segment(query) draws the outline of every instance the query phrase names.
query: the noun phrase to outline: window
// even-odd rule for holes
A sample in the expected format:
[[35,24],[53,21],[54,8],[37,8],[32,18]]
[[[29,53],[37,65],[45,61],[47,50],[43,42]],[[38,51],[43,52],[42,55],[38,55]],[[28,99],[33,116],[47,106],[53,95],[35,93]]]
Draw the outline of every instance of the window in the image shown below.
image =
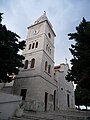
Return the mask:
[[49,53],[50,48],[48,45],[48,51]]
[[51,38],[51,34],[49,33],[48,32],[48,37]]
[[34,58],[31,60],[31,64],[30,68],[34,68],[35,63],[35,59]]
[[48,68],[48,73],[50,73],[51,65],[49,65]]
[[54,73],[54,78],[55,80],[56,73]]
[[48,50],[48,45],[46,45],[46,50]]
[[33,43],[32,48],[33,49],[34,49],[35,43]]
[[29,46],[29,51],[31,48],[31,43]]
[[35,45],[36,49],[38,46],[38,42],[36,42],[36,47]]
[[48,43],[46,46],[46,51],[48,51],[48,53],[52,54],[51,53],[51,48]]
[[28,60],[25,61],[24,69],[27,69],[28,67]]
[[63,88],[60,89],[63,91]]
[[45,63],[45,71],[47,71],[47,60]]
[[50,50],[50,55],[51,53],[51,48]]

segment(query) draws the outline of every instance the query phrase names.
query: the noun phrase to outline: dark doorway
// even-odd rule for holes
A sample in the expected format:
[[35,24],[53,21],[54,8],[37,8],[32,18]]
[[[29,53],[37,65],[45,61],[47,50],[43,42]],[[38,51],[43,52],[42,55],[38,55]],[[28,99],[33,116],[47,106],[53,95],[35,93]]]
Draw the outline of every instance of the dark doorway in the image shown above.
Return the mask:
[[24,69],[27,69],[28,67],[28,60],[25,61]]
[[54,109],[55,111],[55,107],[56,97],[56,90],[54,90],[54,102],[53,100],[54,104]]
[[21,93],[20,96],[22,96],[22,100],[25,100],[26,96],[27,89],[21,89]]
[[69,108],[70,106],[70,102],[69,101],[70,97],[69,99],[69,94],[67,94],[67,104]]
[[48,94],[49,93],[45,92],[45,111],[47,111],[47,104]]

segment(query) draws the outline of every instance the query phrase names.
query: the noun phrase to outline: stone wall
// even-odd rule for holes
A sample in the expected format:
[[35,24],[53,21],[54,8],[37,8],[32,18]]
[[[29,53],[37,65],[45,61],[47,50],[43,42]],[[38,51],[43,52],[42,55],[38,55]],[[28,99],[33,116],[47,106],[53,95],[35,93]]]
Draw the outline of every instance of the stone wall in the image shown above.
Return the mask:
[[2,119],[5,120],[3,119],[8,119],[8,117],[12,117],[15,113],[16,110],[19,106],[20,101],[21,103],[21,97],[9,94],[8,94],[1,92],[0,93],[0,120]]

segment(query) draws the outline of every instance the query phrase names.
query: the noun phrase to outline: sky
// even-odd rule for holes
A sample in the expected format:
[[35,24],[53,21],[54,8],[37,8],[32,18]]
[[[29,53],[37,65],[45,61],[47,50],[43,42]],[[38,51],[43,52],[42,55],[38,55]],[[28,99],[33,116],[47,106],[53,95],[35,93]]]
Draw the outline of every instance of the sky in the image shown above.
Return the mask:
[[46,14],[49,20],[53,26],[53,28],[56,34],[55,43],[55,52],[54,57],[55,65],[59,65],[61,63],[65,63],[66,61],[65,59],[67,58],[67,62],[68,62],[70,66],[70,59],[72,59],[72,56],[69,50],[70,46],[75,42],[69,40],[68,33],[72,33],[76,31],[76,26],[78,26],[81,21],[82,21],[83,17],[88,21],[90,21],[90,0],[0,0],[0,12],[3,13],[4,13],[3,18],[2,24],[5,24],[9,30],[10,30],[18,34],[21,38],[21,40],[25,40],[27,35],[27,27],[34,23],[42,14],[43,16],[43,12],[46,11]]

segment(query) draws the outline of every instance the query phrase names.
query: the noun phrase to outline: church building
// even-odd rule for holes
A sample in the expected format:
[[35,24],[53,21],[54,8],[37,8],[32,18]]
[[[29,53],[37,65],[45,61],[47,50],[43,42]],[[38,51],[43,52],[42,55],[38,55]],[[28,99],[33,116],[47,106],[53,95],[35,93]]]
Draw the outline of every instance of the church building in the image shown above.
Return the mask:
[[44,14],[35,21],[32,25],[28,27],[28,31],[26,39],[26,47],[23,51],[23,56],[25,56],[25,60],[23,61],[24,65],[24,68],[21,68],[19,74],[16,76],[13,87],[13,94],[19,95],[22,96],[22,100],[24,101],[24,106],[25,110],[40,111],[54,111],[61,110],[74,109],[75,105],[74,96],[74,87],[72,83],[73,82],[67,82],[65,79],[65,77],[67,73],[69,67],[68,64],[61,64],[57,66],[54,66],[54,44],[55,36],[56,36],[54,31],[52,25],[48,19],[45,12],[44,13]]

